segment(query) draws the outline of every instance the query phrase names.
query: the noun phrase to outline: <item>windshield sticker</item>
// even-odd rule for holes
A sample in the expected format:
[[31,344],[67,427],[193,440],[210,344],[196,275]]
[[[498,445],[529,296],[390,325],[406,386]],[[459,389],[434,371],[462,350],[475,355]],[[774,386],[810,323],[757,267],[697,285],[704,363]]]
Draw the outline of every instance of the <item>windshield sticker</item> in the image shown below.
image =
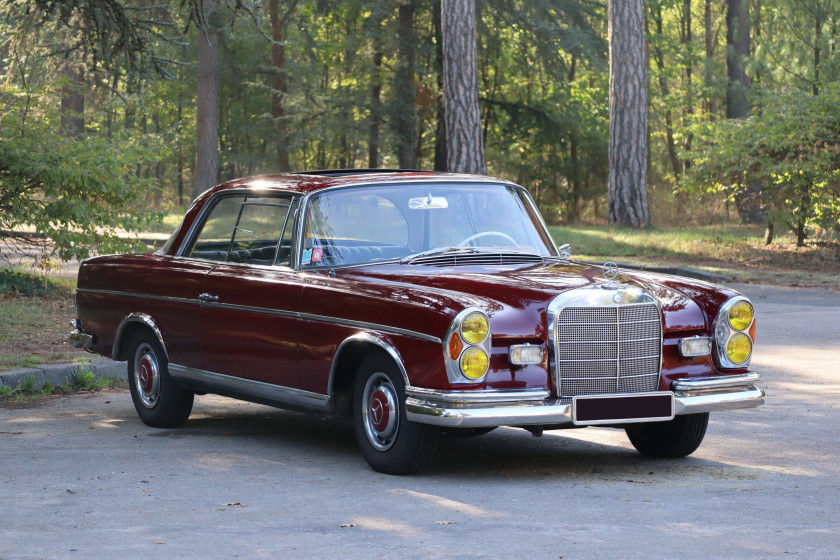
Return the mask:
[[302,264],[310,264],[312,260],[312,249],[307,249],[303,251],[302,258]]
[[320,249],[316,249],[312,250],[311,254],[311,258],[312,262],[320,262],[322,259],[322,249],[318,248]]

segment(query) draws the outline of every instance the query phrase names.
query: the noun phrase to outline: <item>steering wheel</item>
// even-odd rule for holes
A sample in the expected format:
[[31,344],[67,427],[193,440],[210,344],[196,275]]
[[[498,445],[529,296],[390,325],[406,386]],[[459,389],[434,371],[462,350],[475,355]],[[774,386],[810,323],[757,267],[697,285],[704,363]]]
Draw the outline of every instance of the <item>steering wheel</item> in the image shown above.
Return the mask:
[[470,236],[460,242],[456,247],[465,247],[473,243],[472,242],[484,237],[489,237],[494,236],[502,238],[510,242],[511,247],[518,245],[517,241],[507,234],[497,231],[483,231]]

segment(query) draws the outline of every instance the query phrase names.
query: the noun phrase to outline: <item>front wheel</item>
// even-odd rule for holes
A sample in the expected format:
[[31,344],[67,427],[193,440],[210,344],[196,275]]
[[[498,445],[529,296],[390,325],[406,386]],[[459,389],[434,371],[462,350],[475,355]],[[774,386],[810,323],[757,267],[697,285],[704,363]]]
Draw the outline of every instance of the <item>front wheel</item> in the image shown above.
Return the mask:
[[182,425],[190,415],[193,404],[194,394],[178,385],[168,373],[168,360],[161,344],[151,333],[143,331],[135,336],[131,344],[128,366],[128,377],[131,396],[137,412],[142,421],[150,426],[160,428],[173,428]]
[[694,452],[700,445],[704,438],[708,424],[709,412],[677,416],[672,421],[640,424],[636,424],[625,428],[628,437],[635,448],[643,455],[660,458],[678,458],[687,456]]
[[417,472],[425,467],[432,459],[437,446],[439,431],[437,427],[407,421],[405,410],[405,384],[401,374],[392,360],[380,354],[372,354],[363,360],[355,381],[353,400],[353,418],[355,434],[361,451],[370,466],[378,472],[397,475]]

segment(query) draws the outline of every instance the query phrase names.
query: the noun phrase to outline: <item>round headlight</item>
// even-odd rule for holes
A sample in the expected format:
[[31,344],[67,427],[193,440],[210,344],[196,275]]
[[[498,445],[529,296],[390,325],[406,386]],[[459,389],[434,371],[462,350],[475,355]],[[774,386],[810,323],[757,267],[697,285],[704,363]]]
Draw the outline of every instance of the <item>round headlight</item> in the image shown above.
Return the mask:
[[471,344],[477,344],[483,341],[487,336],[489,332],[489,326],[487,318],[482,313],[474,312],[466,316],[462,322],[461,329],[461,333],[465,341]]
[[489,358],[482,348],[472,347],[465,351],[461,358],[460,363],[461,370],[466,377],[473,380],[478,379],[486,373],[489,367]]
[[750,303],[742,300],[735,304],[729,311],[729,322],[733,329],[743,331],[749,327],[753,320],[753,309]]
[[728,342],[726,348],[727,357],[734,364],[743,364],[750,358],[752,349],[752,343],[750,338],[746,334],[738,333],[733,336]]

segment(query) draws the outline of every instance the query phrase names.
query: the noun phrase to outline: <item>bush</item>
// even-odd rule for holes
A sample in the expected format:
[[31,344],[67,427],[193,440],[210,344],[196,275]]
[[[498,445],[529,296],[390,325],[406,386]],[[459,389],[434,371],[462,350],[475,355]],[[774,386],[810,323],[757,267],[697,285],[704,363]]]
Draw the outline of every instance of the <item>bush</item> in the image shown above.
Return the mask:
[[139,232],[150,222],[160,220],[157,214],[138,211],[144,195],[157,188],[154,179],[138,177],[137,169],[163,150],[145,138],[140,140],[118,135],[111,138],[92,136],[80,139],[61,136],[57,115],[50,112],[48,91],[17,90],[14,86],[0,86],[0,187],[0,239],[6,238],[18,244],[22,242],[39,243],[49,240],[55,245],[51,252],[63,260],[87,258],[92,252],[109,253],[142,249],[138,243],[119,237],[119,232]]

